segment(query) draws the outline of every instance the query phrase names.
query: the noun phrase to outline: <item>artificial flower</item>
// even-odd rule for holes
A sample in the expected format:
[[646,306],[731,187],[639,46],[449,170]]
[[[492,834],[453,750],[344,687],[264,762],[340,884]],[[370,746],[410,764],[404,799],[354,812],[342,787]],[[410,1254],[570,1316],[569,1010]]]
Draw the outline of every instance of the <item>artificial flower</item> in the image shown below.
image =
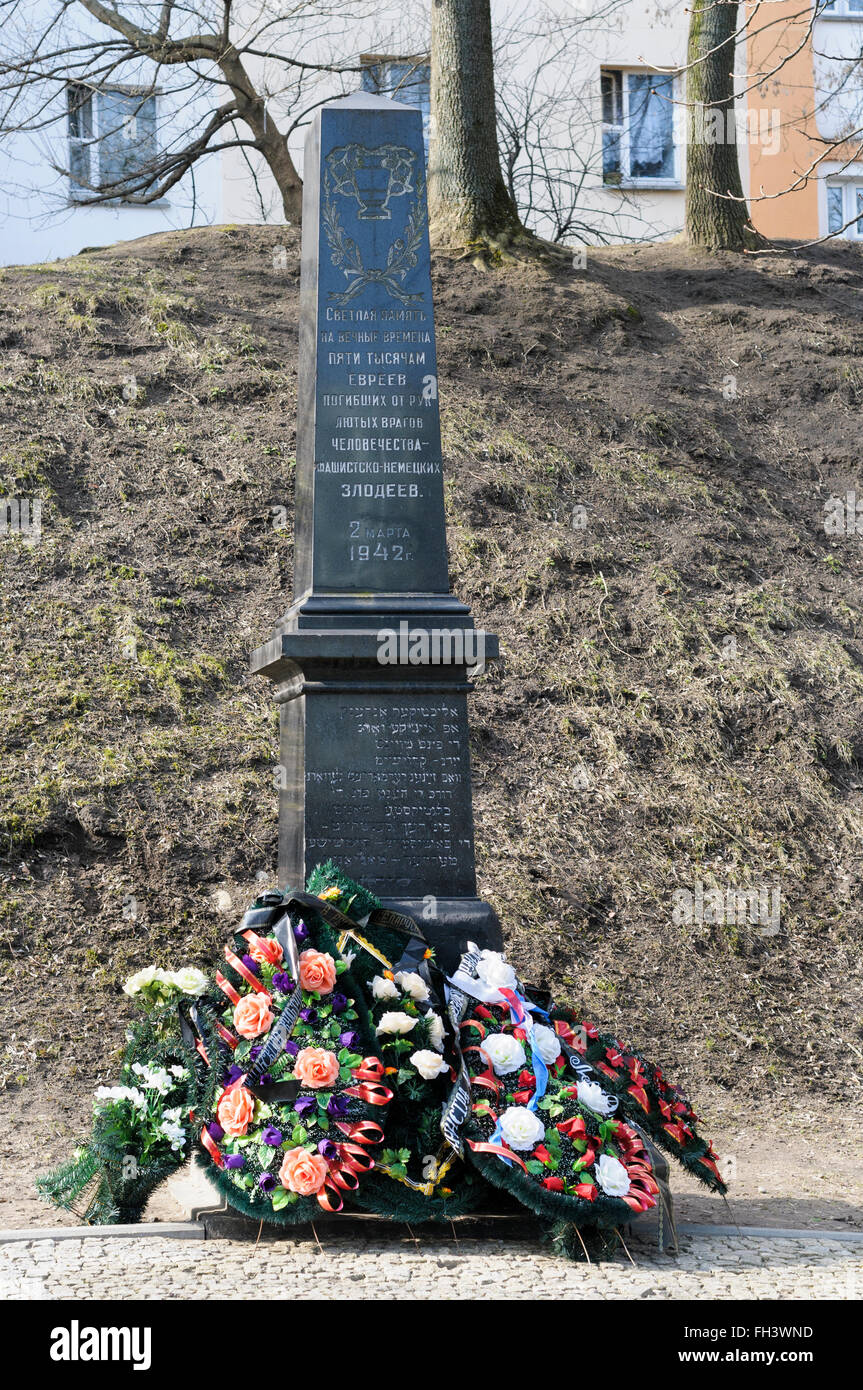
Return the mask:
[[349,1102],[347,1097],[343,1095],[332,1095],[327,1103],[326,1110],[328,1117],[335,1119],[344,1118],[347,1114],[349,1106]]
[[304,1097],[300,1096],[294,1103],[294,1111],[302,1118],[303,1118],[316,1111],[318,1105],[314,1097]]
[[254,993],[241,998],[234,1008],[233,1015],[234,1027],[240,1036],[249,1039],[259,1036],[269,1030],[274,1021],[274,1016],[269,1007],[268,1000],[262,994]]
[[418,1019],[403,1012],[392,1011],[383,1014],[376,1028],[377,1034],[405,1034],[411,1031],[416,1026]]
[[[491,988],[498,991],[502,988],[516,989],[517,984],[517,977],[514,970],[506,961],[502,954],[488,950],[483,950],[479,961],[476,967],[477,976]],[[493,1002],[500,1002],[503,996],[498,995],[498,999]]]
[[302,1147],[290,1149],[285,1155],[279,1171],[279,1178],[283,1187],[302,1196],[312,1195],[321,1190],[329,1172],[327,1161],[322,1155],[310,1153]]
[[172,973],[170,977],[171,982],[184,994],[195,997],[199,997],[207,992],[209,985],[208,976],[202,971],[193,967],[185,967],[180,970]]
[[556,1062],[561,1053],[560,1040],[552,1028],[539,1024],[534,1024],[532,1044],[545,1064],[550,1065]]
[[482,1040],[481,1049],[488,1057],[496,1075],[501,1076],[517,1071],[524,1066],[526,1058],[523,1046],[513,1035],[504,1033],[491,1033]]
[[416,1002],[426,1002],[430,996],[429,987],[418,973],[402,971],[396,974],[394,978],[397,985]]
[[425,1021],[427,1025],[429,1034],[429,1040],[433,1048],[439,1052],[443,1052],[444,1048],[445,1030],[443,1022],[439,1015],[433,1012],[429,1012],[425,1017]]
[[287,972],[278,972],[273,975],[272,985],[274,989],[280,993],[286,995],[293,993],[296,987],[296,983]]
[[240,1169],[246,1164],[245,1156],[241,1154],[229,1154],[224,1156],[224,1166],[229,1169]]
[[258,1185],[264,1192],[271,1192],[276,1186],[276,1179],[270,1172],[263,1172],[258,1180]]
[[279,1147],[283,1141],[283,1132],[274,1126],[266,1126],[263,1131],[261,1137],[261,1142],[265,1145],[272,1147]]
[[542,1179],[542,1186],[551,1191],[560,1192],[564,1192],[564,1181],[559,1175],[550,1175]]
[[545,1129],[543,1123],[534,1112],[527,1107],[509,1107],[501,1113],[498,1121],[500,1132],[505,1144],[514,1150],[530,1150],[545,1137]]
[[301,953],[299,959],[299,977],[301,986],[307,991],[328,994],[332,992],[337,975],[335,963],[331,955],[309,948]]
[[122,989],[131,997],[148,990],[155,993],[168,993],[173,984],[171,973],[155,966],[149,966],[128,977]]
[[313,1089],[322,1089],[333,1085],[339,1076],[339,1061],[335,1054],[323,1048],[312,1047],[303,1049],[298,1053],[294,1067],[294,1077]]
[[351,1002],[343,993],[335,992],[332,996],[330,1002],[333,1015],[338,1016],[347,1010]]
[[626,1167],[616,1158],[607,1154],[601,1154],[596,1164],[595,1171],[597,1181],[604,1192],[610,1196],[622,1197],[627,1195],[630,1189],[630,1179]]
[[611,1099],[602,1089],[598,1083],[586,1080],[579,1080],[576,1090],[578,1101],[598,1115],[605,1116],[609,1114],[613,1108]]
[[429,1050],[419,1050],[411,1054],[410,1061],[424,1080],[433,1080],[443,1072],[448,1070],[446,1062],[438,1052]]
[[245,1135],[254,1115],[255,1099],[249,1090],[240,1085],[222,1093],[216,1108],[218,1122],[226,1134],[233,1137]]
[[376,975],[372,980],[371,984],[373,996],[377,1001],[393,1000],[399,998],[399,993],[393,981],[387,977]]
[[253,942],[250,946],[250,954],[257,963],[275,965],[283,960],[283,949],[279,942],[273,937],[267,938],[259,938],[257,942]]

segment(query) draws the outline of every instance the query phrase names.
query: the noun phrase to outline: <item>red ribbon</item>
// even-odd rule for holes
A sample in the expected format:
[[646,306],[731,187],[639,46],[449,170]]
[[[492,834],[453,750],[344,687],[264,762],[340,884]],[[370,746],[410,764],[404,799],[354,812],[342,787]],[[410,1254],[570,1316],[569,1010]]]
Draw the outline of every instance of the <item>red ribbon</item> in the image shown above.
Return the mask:
[[216,1021],[215,1025],[216,1029],[220,1036],[233,1051],[239,1044],[239,1039],[232,1034],[227,1028],[223,1026],[220,1022]]
[[526,1163],[516,1154],[504,1145],[500,1144],[482,1143],[478,1143],[468,1140],[468,1145],[473,1152],[490,1153],[515,1162],[527,1173]]
[[477,1051],[488,1064],[485,1071],[471,1076],[471,1083],[491,1090],[497,1095],[502,1091],[503,1085],[494,1075],[490,1058],[481,1046],[472,1046],[464,1049],[464,1054]]
[[201,1132],[200,1138],[201,1142],[209,1154],[216,1166],[220,1168],[224,1167],[224,1159],[219,1149],[205,1126]]
[[240,995],[221,972],[217,970],[215,978],[218,986],[228,998],[232,1004],[236,1005],[240,1000]]
[[385,1074],[383,1063],[375,1055],[363,1059],[360,1065],[352,1069],[351,1075],[362,1084],[345,1089],[345,1095],[360,1099],[370,1104],[381,1106],[388,1105],[394,1096],[392,1090],[382,1084],[382,1078]]
[[226,945],[224,949],[225,958],[228,963],[252,988],[265,997],[268,1003],[272,1002],[272,996],[259,979],[245,965]]
[[382,1143],[384,1138],[384,1132],[380,1125],[370,1120],[364,1120],[356,1122],[350,1122],[336,1121],[336,1127],[349,1139],[360,1145],[373,1145]]
[[474,1028],[478,1030],[481,1039],[485,1037],[487,1031],[484,1025],[476,1019],[468,1019],[459,1024],[460,1029],[467,1028]]

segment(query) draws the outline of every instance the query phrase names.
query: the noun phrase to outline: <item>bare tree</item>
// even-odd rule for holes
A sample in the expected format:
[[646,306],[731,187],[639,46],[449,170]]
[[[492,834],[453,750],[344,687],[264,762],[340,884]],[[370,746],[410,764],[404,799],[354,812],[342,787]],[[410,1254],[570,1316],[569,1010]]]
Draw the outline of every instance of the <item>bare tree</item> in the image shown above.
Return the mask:
[[553,249],[526,230],[502,173],[497,128],[490,0],[432,0],[431,49],[431,124],[429,154],[429,204],[432,238],[438,245],[470,255],[479,266],[492,259],[514,259],[527,255],[546,256]]
[[738,0],[698,0],[692,10],[689,30],[687,88],[688,124],[685,228],[689,244],[708,248],[741,250],[753,241],[741,180],[736,141],[734,77]]
[[[360,70],[357,59],[349,60],[358,7],[347,0],[299,0],[289,10],[277,0],[234,6],[232,0],[159,0],[109,4],[99,0],[0,0],[3,51],[0,57],[0,135],[25,132],[48,139],[62,123],[70,142],[50,140],[52,167],[71,181],[75,203],[91,204],[116,200],[145,205],[163,198],[205,156],[234,149],[267,168],[278,190],[285,219],[298,224],[301,213],[301,182],[287,141],[321,98],[315,84],[326,74],[340,74],[342,83]],[[157,139],[152,121],[153,97],[165,86],[181,115],[167,140]],[[98,133],[98,168],[88,157]],[[93,129],[98,101],[99,129]],[[334,95],[331,76],[326,96]]]

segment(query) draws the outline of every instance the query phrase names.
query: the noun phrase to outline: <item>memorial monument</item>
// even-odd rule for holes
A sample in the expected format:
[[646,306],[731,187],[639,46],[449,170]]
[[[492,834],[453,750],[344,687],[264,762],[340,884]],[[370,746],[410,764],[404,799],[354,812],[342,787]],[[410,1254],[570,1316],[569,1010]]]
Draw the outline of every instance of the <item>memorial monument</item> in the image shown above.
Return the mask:
[[444,964],[454,964],[465,939],[498,948],[501,929],[492,908],[476,896],[467,712],[470,674],[479,659],[497,656],[497,638],[475,629],[468,608],[449,592],[422,123],[419,111],[385,98],[360,93],[322,106],[310,127],[305,149],[295,515],[294,600],[267,643],[252,654],[251,670],[273,680],[280,709],[279,883],[300,887],[316,864],[330,858],[393,908],[417,917]]

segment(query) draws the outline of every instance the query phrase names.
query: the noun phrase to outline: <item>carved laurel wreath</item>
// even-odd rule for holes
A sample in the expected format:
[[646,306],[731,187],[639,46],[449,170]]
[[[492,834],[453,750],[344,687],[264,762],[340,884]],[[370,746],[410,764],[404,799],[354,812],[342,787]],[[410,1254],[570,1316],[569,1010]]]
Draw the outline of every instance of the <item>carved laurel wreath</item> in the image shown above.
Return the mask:
[[423,293],[408,294],[401,283],[410,269],[416,266],[423,235],[422,202],[425,182],[420,176],[415,184],[416,197],[409,207],[403,235],[395,239],[389,246],[385,267],[364,267],[358,245],[343,227],[334,196],[333,180],[328,170],[324,178],[324,193],[322,219],[331,254],[332,264],[342,269],[349,282],[344,291],[329,291],[329,299],[338,304],[344,304],[353,299],[369,284],[381,284],[389,295],[406,305],[422,301]]

